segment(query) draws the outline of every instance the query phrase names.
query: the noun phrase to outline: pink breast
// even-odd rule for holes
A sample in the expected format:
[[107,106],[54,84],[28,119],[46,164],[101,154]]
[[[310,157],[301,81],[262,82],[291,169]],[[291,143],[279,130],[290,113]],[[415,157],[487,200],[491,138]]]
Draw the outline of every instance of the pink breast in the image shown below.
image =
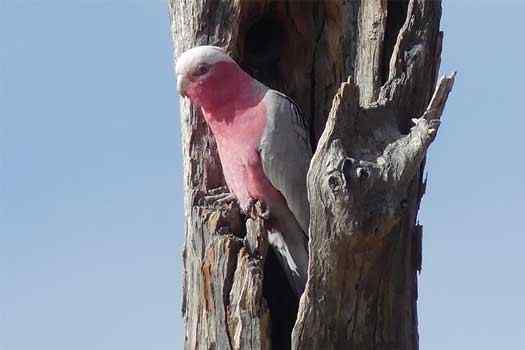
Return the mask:
[[216,139],[226,182],[231,191],[235,194],[242,208],[246,210],[251,198],[263,200],[269,206],[276,201],[284,201],[281,195],[271,184],[264,173],[258,149],[266,123],[264,104],[260,103],[246,110],[229,121],[215,122],[210,124]]

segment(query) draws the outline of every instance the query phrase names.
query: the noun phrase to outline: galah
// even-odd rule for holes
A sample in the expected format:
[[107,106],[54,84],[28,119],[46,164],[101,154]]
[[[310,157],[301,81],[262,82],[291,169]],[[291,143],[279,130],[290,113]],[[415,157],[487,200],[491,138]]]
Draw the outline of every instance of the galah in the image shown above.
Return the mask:
[[221,48],[213,46],[198,46],[183,53],[176,61],[177,87],[180,94],[190,99],[193,104],[199,106],[215,138],[226,184],[233,195],[238,201],[242,210],[247,212],[256,199],[264,202],[269,211],[268,216],[269,229],[268,236],[271,247],[275,251],[292,287],[299,296],[303,292],[307,277],[308,254],[307,249],[307,238],[309,222],[309,206],[306,188],[306,177],[312,154],[309,133],[297,104],[285,95],[269,88],[249,75]]

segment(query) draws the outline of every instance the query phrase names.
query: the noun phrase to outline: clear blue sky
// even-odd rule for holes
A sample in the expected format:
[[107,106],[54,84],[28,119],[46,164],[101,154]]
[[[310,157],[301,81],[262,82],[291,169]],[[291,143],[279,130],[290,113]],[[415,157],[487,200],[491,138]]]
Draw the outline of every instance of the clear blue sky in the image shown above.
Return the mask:
[[[181,249],[183,241],[181,163],[178,104],[173,73],[166,1],[156,0],[130,1],[0,0],[0,205],[0,350],[107,350],[182,349],[183,325],[180,315],[181,285]],[[443,71],[459,70],[457,83],[447,107],[442,130],[428,157],[429,184],[420,219],[424,226],[424,260],[419,303],[421,349],[519,349],[525,344],[524,202],[525,192],[523,85],[525,79],[523,33],[525,2],[507,1],[445,1],[443,28],[445,32]]]

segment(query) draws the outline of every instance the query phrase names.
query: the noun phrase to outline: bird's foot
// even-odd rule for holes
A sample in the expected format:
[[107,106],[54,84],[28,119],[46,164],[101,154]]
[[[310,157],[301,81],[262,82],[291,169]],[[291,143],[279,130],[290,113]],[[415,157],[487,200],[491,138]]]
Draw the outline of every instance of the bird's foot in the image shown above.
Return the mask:
[[270,220],[270,211],[268,207],[262,201],[255,199],[252,198],[248,204],[248,206],[246,212],[250,215],[255,218],[259,217],[266,221]]
[[227,204],[234,202],[236,198],[234,194],[230,193],[226,186],[222,186],[209,190],[204,197],[204,203],[208,205],[213,206]]

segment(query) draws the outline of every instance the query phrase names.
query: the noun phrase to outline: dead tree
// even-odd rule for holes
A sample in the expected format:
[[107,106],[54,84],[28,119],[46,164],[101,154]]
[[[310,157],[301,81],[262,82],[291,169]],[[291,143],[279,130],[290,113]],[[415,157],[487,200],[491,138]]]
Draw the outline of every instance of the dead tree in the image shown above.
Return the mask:
[[214,140],[199,111],[185,101],[181,109],[185,192],[185,227],[183,312],[186,324],[185,349],[418,349],[417,312],[417,274],[421,267],[421,244],[422,228],[417,221],[417,211],[426,186],[423,174],[427,149],[435,137],[446,100],[454,80],[453,75],[437,80],[443,35],[440,31],[441,2],[428,0],[393,1],[381,0],[330,1],[214,0],[170,0],[171,31],[177,55],[196,45],[210,44],[225,47],[246,71],[265,84],[290,96],[299,104],[309,121],[315,154],[308,174],[308,192],[311,208],[309,277],[305,292],[299,302],[289,287],[266,240],[265,223],[255,215],[243,215],[235,204],[214,207],[206,203],[205,196],[211,190],[219,191],[224,182]]

